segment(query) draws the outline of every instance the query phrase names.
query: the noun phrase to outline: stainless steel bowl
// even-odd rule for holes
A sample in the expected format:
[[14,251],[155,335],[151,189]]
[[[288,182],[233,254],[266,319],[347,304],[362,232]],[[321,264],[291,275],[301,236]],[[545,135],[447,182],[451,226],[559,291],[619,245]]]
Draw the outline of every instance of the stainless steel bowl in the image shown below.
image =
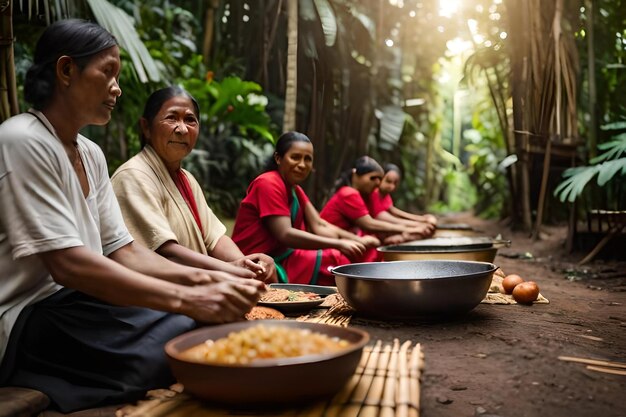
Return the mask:
[[383,246],[376,249],[382,254],[383,260],[388,261],[411,260],[455,260],[489,262],[493,262],[497,254],[498,249],[504,246],[509,246],[511,242],[507,240],[498,239],[494,239],[486,237],[441,237],[414,241],[396,245]]
[[497,267],[492,263],[468,261],[420,260],[416,261],[403,261],[356,263],[332,268],[338,290],[347,303],[361,315],[385,319],[407,319],[434,316],[456,315],[470,311],[483,300],[490,286],[493,274]]
[[394,246],[387,246],[379,247],[377,250],[382,253],[383,259],[385,261],[420,260],[453,260],[466,261],[493,262],[499,249],[491,247],[487,248],[443,249],[445,248],[430,249],[400,245]]

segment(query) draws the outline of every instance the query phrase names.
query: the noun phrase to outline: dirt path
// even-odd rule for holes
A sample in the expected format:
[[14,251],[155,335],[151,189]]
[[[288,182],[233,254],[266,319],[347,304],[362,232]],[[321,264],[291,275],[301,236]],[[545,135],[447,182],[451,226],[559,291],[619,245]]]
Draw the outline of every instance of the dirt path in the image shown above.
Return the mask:
[[[563,246],[566,230],[562,228],[549,228],[543,241],[533,242],[523,233],[512,233],[495,222],[487,222],[469,217],[456,217],[454,222],[468,223],[492,236],[499,234],[513,242],[511,248],[501,249],[495,261],[506,273],[516,273],[539,284],[542,294],[550,300],[550,304],[520,305],[480,305],[465,317],[451,322],[404,324],[389,324],[398,329],[393,333],[422,342],[426,363],[422,383],[421,415],[427,417],[499,416],[504,417],[527,416],[626,416],[626,377],[589,370],[582,364],[562,361],[557,358],[562,355],[626,362],[626,263],[597,262],[568,275],[589,277],[581,280],[567,280],[565,270],[575,268],[575,263],[581,256],[572,257],[564,253]],[[387,333],[368,328],[373,337],[384,338]],[[528,252],[534,256],[529,259],[510,257]]]

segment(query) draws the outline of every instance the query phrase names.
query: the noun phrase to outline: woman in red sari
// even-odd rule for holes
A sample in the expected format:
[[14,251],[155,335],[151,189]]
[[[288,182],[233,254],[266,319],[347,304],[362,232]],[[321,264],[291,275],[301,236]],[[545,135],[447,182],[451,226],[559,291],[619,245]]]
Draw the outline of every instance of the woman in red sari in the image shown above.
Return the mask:
[[353,168],[343,173],[337,184],[338,188],[321,212],[321,217],[330,223],[344,229],[360,235],[372,234],[376,236],[386,244],[396,244],[408,241],[415,240],[430,236],[434,231],[434,226],[430,224],[421,224],[407,225],[394,223],[376,218],[371,202],[372,195],[379,186],[384,174],[382,167],[373,159],[366,155],[357,159]]
[[374,236],[360,237],[334,226],[323,220],[300,186],[312,170],[314,155],[312,143],[306,135],[296,132],[287,132],[280,137],[276,145],[276,149],[266,171],[253,180],[248,188],[246,197],[242,200],[236,219],[232,237],[234,241],[244,253],[262,252],[274,257],[280,281],[293,283],[327,285],[334,285],[334,278],[328,268],[356,261],[364,261],[363,255],[369,250],[381,244]]

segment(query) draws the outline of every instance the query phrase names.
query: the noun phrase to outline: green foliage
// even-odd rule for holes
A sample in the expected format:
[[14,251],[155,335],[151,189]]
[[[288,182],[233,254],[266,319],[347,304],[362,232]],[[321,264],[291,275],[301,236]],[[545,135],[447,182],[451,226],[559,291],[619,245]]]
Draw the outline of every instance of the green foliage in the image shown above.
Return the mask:
[[477,197],[475,209],[476,214],[486,218],[496,218],[502,215],[509,197],[506,169],[501,166],[501,162],[506,156],[502,134],[494,109],[488,106],[486,100],[477,105],[472,118],[473,129],[464,131],[464,138],[466,143],[465,151],[468,156],[466,164],[471,183],[477,190]]
[[265,109],[267,100],[258,84],[235,77],[228,77],[221,81],[213,80],[213,72],[207,72],[205,79],[190,78],[180,81],[181,85],[195,97],[201,109],[201,132],[196,148],[184,162],[186,168],[190,170],[207,191],[207,199],[213,210],[228,217],[234,217],[240,201],[244,197],[249,182],[261,172],[266,159],[271,155],[276,136],[275,130]]
[[445,186],[441,196],[441,199],[429,206],[429,212],[434,212],[438,213],[447,212],[457,212],[469,210],[473,208],[477,198],[477,194],[475,189],[472,185],[469,175],[463,170],[458,169],[459,165],[450,165],[443,170],[443,175]]
[[[616,179],[626,177],[626,133],[621,133],[614,136],[611,141],[600,144],[598,147],[603,153],[589,161],[591,165],[571,168],[565,171],[563,175],[564,181],[559,184],[555,190],[554,194],[562,201],[574,202],[582,195],[588,183],[597,175],[597,186],[604,187],[615,179],[616,196],[618,196],[617,205],[624,204],[624,196],[626,192],[623,182]],[[619,122],[606,125],[601,128],[604,130],[620,130],[626,128],[626,122]],[[620,202],[619,196],[622,197]],[[616,207],[622,209],[624,207]]]

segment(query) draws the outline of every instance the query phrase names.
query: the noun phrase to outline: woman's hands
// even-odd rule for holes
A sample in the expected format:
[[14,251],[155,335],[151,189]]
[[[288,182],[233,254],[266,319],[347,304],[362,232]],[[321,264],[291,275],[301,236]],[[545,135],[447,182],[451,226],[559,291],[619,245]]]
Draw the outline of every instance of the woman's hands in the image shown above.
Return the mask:
[[232,262],[233,265],[249,270],[256,274],[256,279],[266,283],[278,282],[274,260],[269,256],[262,253],[254,253],[256,254],[247,255]]
[[376,236],[372,235],[364,235],[359,237],[359,240],[367,247],[365,248],[377,247],[381,245],[381,242]]
[[412,240],[420,239],[432,236],[434,233],[436,228],[434,224],[426,222],[416,222],[414,226],[410,227],[407,231],[402,233],[402,235],[407,237],[407,241]]
[[203,277],[200,284],[193,286],[180,286],[179,304],[176,309],[178,313],[186,315],[198,321],[208,323],[222,323],[243,320],[244,316],[256,303],[265,289],[265,284],[261,281],[236,277],[222,271],[202,271]]
[[348,239],[339,239],[337,249],[349,258],[352,259],[358,258],[360,256],[366,251],[366,247],[363,243],[356,241]]

